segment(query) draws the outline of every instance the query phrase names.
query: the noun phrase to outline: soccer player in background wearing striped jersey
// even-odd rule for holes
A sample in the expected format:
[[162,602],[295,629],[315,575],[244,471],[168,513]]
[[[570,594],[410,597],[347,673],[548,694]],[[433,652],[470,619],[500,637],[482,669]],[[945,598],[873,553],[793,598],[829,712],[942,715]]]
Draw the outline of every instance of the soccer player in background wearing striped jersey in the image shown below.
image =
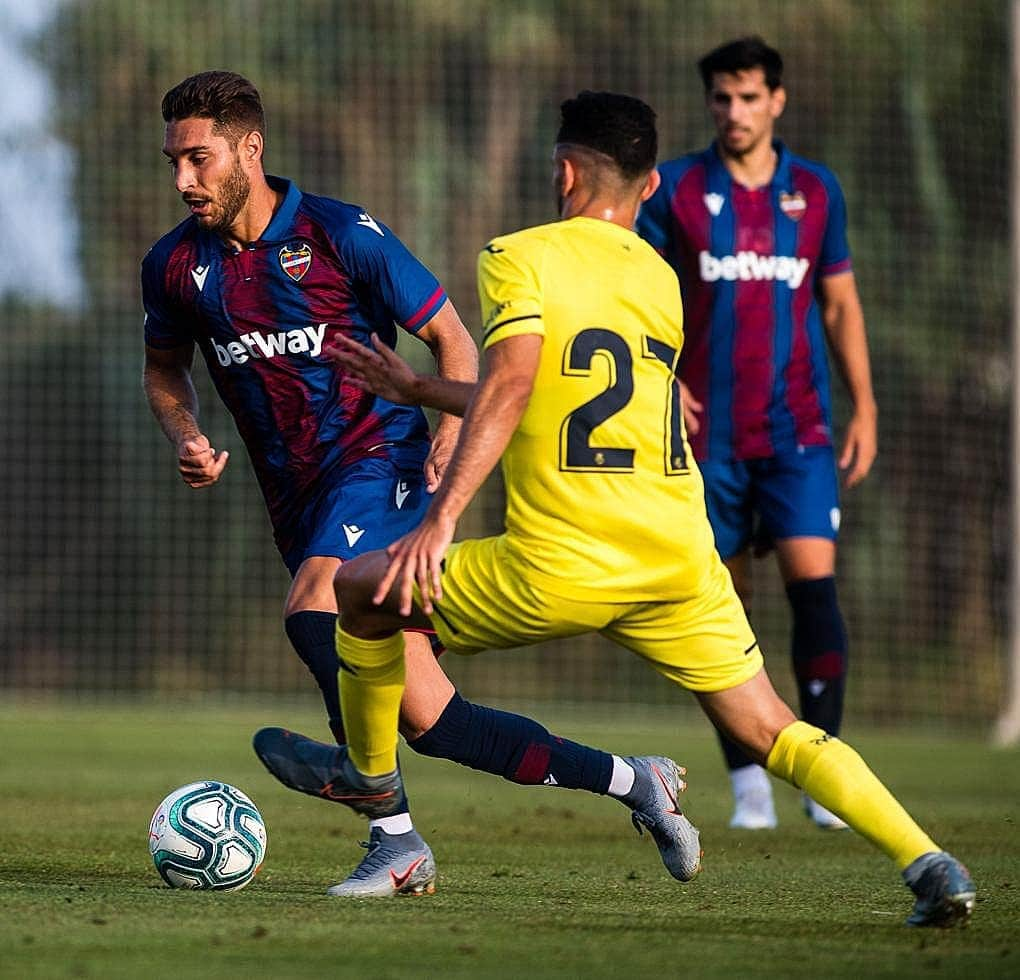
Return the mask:
[[[755,36],[728,42],[701,58],[699,67],[717,137],[709,148],[659,165],[660,189],[641,209],[636,228],[675,268],[683,291],[687,335],[680,367],[687,431],[705,482],[707,507],[718,549],[748,610],[751,604],[751,555],[775,549],[792,613],[792,660],[803,718],[834,735],[840,733],[847,669],[847,639],[835,587],[836,540],[840,521],[839,492],[833,439],[826,339],[848,390],[852,409],[838,460],[848,489],[866,478],[877,452],[877,422],[864,321],[847,244],[844,198],[836,178],[826,167],[795,155],[773,134],[786,103],[781,55]],[[730,826],[755,830],[777,826],[769,776],[731,741],[721,738],[736,803]],[[844,829],[846,824],[805,794],[804,809],[822,829]]]
[[[336,742],[344,740],[334,641],[337,613],[333,579],[341,564],[364,551],[385,546],[420,521],[450,458],[461,420],[443,415],[432,438],[421,409],[389,403],[346,381],[322,351],[339,336],[365,340],[372,333],[395,345],[398,325],[431,348],[440,376],[451,381],[474,381],[478,351],[438,281],[385,226],[361,207],[301,192],[293,182],[264,174],[265,117],[259,93],[248,80],[232,72],[212,71],[188,77],[164,96],[165,156],[190,216],[153,246],[141,265],[146,338],[144,385],[150,406],[176,452],[181,477],[196,490],[218,482],[230,457],[213,448],[201,425],[191,369],[196,344],[249,453],[292,584],[284,608],[285,633],[319,685]],[[401,731],[413,750],[502,776],[512,782],[584,789],[613,796],[657,825],[668,805],[668,788],[655,781],[647,758],[615,756],[554,736],[532,719],[471,703],[459,696],[421,633],[407,637],[408,682],[401,712]],[[367,855],[351,875],[329,891],[343,897],[383,897],[432,889],[436,870],[431,851],[414,828],[405,797],[371,825]],[[329,770],[338,748],[286,733],[291,743],[303,746],[302,789],[329,800],[332,788],[317,775]]]

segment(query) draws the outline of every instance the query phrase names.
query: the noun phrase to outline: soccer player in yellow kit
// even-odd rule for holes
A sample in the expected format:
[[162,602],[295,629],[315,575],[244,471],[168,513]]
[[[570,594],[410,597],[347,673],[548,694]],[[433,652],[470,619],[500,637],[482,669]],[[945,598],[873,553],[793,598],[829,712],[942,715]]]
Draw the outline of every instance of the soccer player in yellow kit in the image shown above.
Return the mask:
[[[393,401],[418,402],[465,415],[459,443],[422,525],[387,548],[345,563],[336,578],[342,616],[338,631],[341,696],[349,754],[332,778],[333,791],[359,813],[384,813],[402,794],[396,762],[397,720],[404,675],[403,628],[430,621],[449,650],[465,654],[597,631],[636,653],[662,673],[693,692],[712,721],[772,773],[803,789],[894,859],[917,900],[909,924],[947,926],[967,919],[976,893],[966,868],[929,838],[848,745],[795,717],[771,686],[754,634],[713,544],[698,471],[685,440],[676,368],[683,337],[679,288],[674,274],[632,230],[638,206],[657,189],[655,115],[643,102],[621,94],[584,92],[565,103],[553,161],[562,221],[494,239],[479,256],[479,283],[484,319],[485,376],[478,386],[418,375],[380,343],[374,351],[341,341],[334,356],[371,389]],[[507,490],[506,531],[497,537],[451,543],[459,516],[500,458]],[[676,863],[697,871],[697,839],[676,833]]]

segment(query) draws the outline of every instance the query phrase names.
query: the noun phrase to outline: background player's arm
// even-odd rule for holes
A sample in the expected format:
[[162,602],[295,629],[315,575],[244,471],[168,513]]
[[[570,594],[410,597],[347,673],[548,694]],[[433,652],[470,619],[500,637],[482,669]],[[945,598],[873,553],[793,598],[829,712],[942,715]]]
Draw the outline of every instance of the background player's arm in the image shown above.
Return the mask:
[[[432,318],[416,334],[430,349],[435,359],[437,380],[473,385],[478,375],[478,353],[475,344],[451,302],[447,300]],[[448,465],[460,432],[462,412],[450,413],[443,410],[437,423],[429,456],[425,466],[426,485],[429,492],[434,492]]]
[[877,453],[877,407],[873,392],[868,347],[863,313],[853,272],[846,272],[823,278],[818,286],[823,321],[837,366],[846,385],[853,405],[853,413],[849,421],[839,462],[840,468],[846,471],[845,482],[849,488],[867,477]]
[[150,407],[166,437],[177,449],[179,473],[188,485],[197,489],[216,483],[230,456],[227,451],[215,452],[198,424],[198,400],[191,375],[194,345],[189,343],[170,349],[161,349],[146,345],[143,375],[143,387]]
[[458,443],[445,476],[422,522],[417,529],[389,546],[390,565],[376,592],[375,602],[383,602],[395,581],[400,586],[400,614],[411,615],[413,586],[417,582],[425,613],[432,613],[432,598],[441,599],[441,564],[454,534],[458,519],[501,457],[527,408],[538,367],[543,338],[535,333],[510,337],[491,346],[486,351],[486,373],[467,409]]

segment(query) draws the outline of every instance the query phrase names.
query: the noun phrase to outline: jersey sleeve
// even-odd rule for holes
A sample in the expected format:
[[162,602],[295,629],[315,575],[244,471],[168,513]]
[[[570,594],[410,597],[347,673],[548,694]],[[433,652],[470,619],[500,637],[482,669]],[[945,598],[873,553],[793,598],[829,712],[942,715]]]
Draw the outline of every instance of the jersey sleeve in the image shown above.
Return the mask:
[[414,334],[430,321],[447,300],[446,292],[433,274],[410,251],[391,230],[363,212],[339,244],[339,253],[345,265],[354,277],[367,285],[394,321]]
[[171,349],[194,341],[191,329],[184,318],[175,313],[166,291],[164,279],[164,268],[152,249],[143,260],[141,268],[141,284],[144,315],[144,333],[146,346],[161,349]]
[[532,256],[526,254],[520,243],[504,239],[496,239],[488,244],[479,255],[477,273],[483,328],[482,348],[486,349],[493,344],[511,337],[528,334],[544,335],[542,292]]
[[828,215],[819,258],[819,275],[825,277],[849,271],[851,267],[851,258],[847,234],[847,221],[845,200],[840,186],[834,175],[830,173],[826,177],[825,184],[828,195]]
[[651,197],[642,203],[636,223],[636,232],[662,255],[666,252],[670,242],[672,182],[668,180],[660,167],[661,182]]

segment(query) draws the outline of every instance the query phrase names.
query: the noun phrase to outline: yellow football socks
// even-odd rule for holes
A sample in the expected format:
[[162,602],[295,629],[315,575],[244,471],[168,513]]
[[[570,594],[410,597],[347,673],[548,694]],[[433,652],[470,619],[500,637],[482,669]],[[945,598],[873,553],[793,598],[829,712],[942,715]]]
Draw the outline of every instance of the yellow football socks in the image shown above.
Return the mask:
[[797,721],[781,731],[767,759],[767,771],[802,789],[817,802],[842,818],[851,827],[886,853],[902,870],[924,853],[941,850],[922,830],[867,766],[857,752],[844,742],[805,722]]
[[338,623],[336,631],[337,650],[341,661],[351,669],[340,668],[340,697],[343,721],[351,760],[360,772],[369,776],[385,775],[397,769],[398,718],[405,680],[404,638],[400,631],[382,640],[361,639],[346,633]]

